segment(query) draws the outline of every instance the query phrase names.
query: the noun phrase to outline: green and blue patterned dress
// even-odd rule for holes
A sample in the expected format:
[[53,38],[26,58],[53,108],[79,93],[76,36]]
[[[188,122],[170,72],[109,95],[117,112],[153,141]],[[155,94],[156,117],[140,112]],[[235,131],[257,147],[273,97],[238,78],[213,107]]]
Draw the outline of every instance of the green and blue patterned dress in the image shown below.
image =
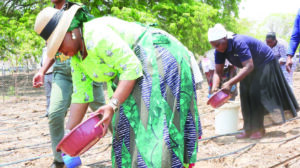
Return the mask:
[[177,40],[172,36],[165,32],[159,29],[143,26],[136,23],[128,22],[111,17],[102,17],[88,22],[84,24],[84,37],[88,55],[84,60],[77,56],[72,58],[72,75],[74,88],[74,92],[72,98],[72,103],[85,103],[93,101],[92,81],[107,82],[110,97],[119,80],[137,80],[136,84],[131,94],[121,106],[119,111],[115,113],[112,123],[113,127],[113,138],[112,159],[113,167],[132,167],[147,168],[186,167],[196,162],[198,139],[202,133],[197,107],[195,85],[194,79],[190,63],[190,56],[186,48]]

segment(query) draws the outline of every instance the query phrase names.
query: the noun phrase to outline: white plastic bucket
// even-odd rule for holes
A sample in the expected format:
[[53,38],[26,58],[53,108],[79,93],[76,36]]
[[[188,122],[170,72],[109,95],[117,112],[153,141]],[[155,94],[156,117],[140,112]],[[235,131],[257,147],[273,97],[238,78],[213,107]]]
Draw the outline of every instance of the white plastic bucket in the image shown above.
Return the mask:
[[215,110],[215,133],[219,135],[222,134],[232,133],[237,131],[238,129],[238,114],[240,107],[240,103],[238,102],[228,102],[230,103],[226,103],[222,106],[216,109]]

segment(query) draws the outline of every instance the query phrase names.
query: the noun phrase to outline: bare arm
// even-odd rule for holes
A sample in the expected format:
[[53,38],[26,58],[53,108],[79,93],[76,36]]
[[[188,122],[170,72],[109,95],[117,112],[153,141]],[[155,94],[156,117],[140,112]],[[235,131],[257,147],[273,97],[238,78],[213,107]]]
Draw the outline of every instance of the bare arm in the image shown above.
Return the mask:
[[[135,85],[136,81],[137,80],[123,80],[119,81],[117,88],[112,97],[118,99],[120,104],[124,103],[124,102],[128,97],[132,91]],[[114,112],[112,107],[109,105],[104,105],[98,109],[96,113],[103,114],[103,117],[100,122],[99,122],[94,126],[96,127],[102,125],[103,127],[103,136],[106,134],[107,130],[108,127],[111,122]]]
[[236,67],[232,65],[229,65],[228,69],[229,67],[229,79],[233,78],[235,76],[236,72]]
[[33,87],[37,88],[41,87],[44,83],[44,76],[45,74],[48,70],[53,64],[54,63],[54,59],[48,58],[48,56],[44,64],[40,69],[35,75],[32,82],[33,83]]
[[213,79],[212,92],[216,92],[220,86],[221,81],[224,67],[224,64],[216,64],[215,67],[214,76],[213,74]]
[[[70,112],[71,111],[66,127],[67,130],[71,130],[82,121],[88,107],[88,103],[84,103],[86,104],[71,104]],[[113,95],[113,97],[119,100],[121,105],[125,100],[126,100],[132,91],[134,87],[135,83],[135,80],[120,80],[117,88]],[[114,112],[111,106],[109,105],[105,105],[101,107],[96,111],[96,113],[104,115],[102,119],[99,123],[98,122],[96,126],[102,125],[104,129],[105,134],[113,116]]]
[[249,59],[243,62],[242,63],[243,68],[240,70],[238,74],[225,83],[224,84],[222,88],[223,88],[228,91],[230,91],[232,86],[245,78],[248,74],[252,72],[254,68],[253,60],[251,59]]
[[44,74],[48,71],[48,69],[52,66],[55,61],[53,58],[46,57],[48,58],[46,59],[44,64],[39,71]]
[[113,97],[119,100],[120,104],[122,104],[128,97],[132,91],[134,87],[136,80],[123,80],[119,81],[117,88],[113,95]]
[[293,64],[293,59],[292,61],[293,56],[292,55],[288,55],[287,57],[286,66],[286,70],[289,72],[291,72],[291,68]]

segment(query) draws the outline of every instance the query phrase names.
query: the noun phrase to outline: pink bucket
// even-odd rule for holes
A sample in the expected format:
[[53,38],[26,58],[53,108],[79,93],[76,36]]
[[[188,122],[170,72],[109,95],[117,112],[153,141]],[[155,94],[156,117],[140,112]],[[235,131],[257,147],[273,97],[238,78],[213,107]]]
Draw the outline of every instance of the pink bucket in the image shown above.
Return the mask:
[[73,156],[77,156],[82,154],[92,147],[95,144],[99,141],[102,136],[103,130],[102,126],[96,127],[97,128],[93,127],[100,121],[99,115],[96,115],[89,118],[85,121],[79,125],[74,128],[68,135],[63,138],[57,146],[56,150],[59,151],[63,151],[64,153],[69,155],[73,157]]
[[222,90],[219,90],[219,91],[212,95],[210,99],[207,102],[207,104],[212,106],[213,108],[217,108],[221,106],[228,101],[231,97],[231,95]]

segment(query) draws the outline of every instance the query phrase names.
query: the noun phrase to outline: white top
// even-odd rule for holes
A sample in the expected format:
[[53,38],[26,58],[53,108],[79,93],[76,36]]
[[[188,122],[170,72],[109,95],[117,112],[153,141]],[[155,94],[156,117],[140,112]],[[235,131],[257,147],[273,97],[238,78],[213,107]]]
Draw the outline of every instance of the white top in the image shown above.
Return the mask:
[[[214,52],[215,54],[215,49],[212,49],[208,51],[205,54],[206,58],[203,58],[202,61],[202,66],[203,70],[205,73],[210,71],[211,70],[215,70],[215,59]],[[226,68],[232,64],[226,59],[225,61],[224,68]]]
[[[42,57],[40,63],[40,67],[42,67],[47,58],[47,47],[44,47],[42,50]],[[46,74],[54,72],[53,71],[53,66],[51,66],[46,73]]]
[[195,58],[193,53],[189,51],[189,55],[191,56],[191,61],[190,59],[191,65],[191,66],[194,76],[195,82],[196,84],[204,82],[203,81],[203,77],[201,73],[198,65]]

